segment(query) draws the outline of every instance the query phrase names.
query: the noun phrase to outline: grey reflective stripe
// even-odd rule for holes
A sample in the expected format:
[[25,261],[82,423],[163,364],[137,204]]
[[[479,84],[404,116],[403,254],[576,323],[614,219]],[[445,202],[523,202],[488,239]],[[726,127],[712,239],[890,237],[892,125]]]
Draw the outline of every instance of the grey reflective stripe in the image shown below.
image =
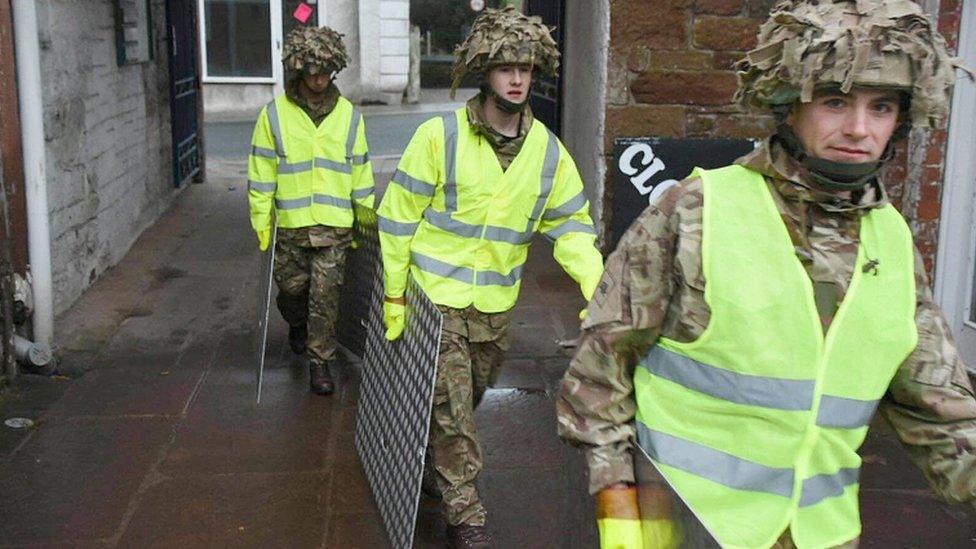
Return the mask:
[[317,168],[322,168],[342,173],[349,174],[351,173],[351,166],[348,164],[338,162],[324,158],[316,157],[314,160],[314,166]]
[[474,271],[468,268],[456,266],[412,251],[411,256],[412,263],[422,270],[433,274],[447,278],[451,278],[466,283],[472,283],[474,276]]
[[354,148],[361,116],[358,107],[354,106],[351,118],[349,132],[347,136],[346,151],[346,155],[348,162],[352,162]]
[[824,427],[853,429],[863,427],[868,425],[879,402],[878,400],[866,401],[828,395],[822,395],[817,421],[817,425]]
[[639,365],[656,376],[669,380],[689,389],[731,402],[761,407],[795,411],[812,409],[814,386],[814,380],[797,380],[742,374],[704,364],[655,345]]
[[509,287],[516,285],[519,281],[525,264],[516,267],[508,274],[504,274],[493,271],[478,271],[476,279],[476,284],[480,286],[488,285],[503,286]]
[[527,231],[517,231],[503,227],[493,226],[474,225],[453,219],[449,213],[436,211],[431,208],[427,208],[424,213],[425,220],[432,225],[440,229],[458,236],[468,238],[479,238],[483,236],[486,240],[504,242],[512,244],[521,244],[529,241],[531,233]]
[[546,210],[542,219],[551,220],[573,215],[586,205],[587,199],[583,190],[581,192],[560,206]]
[[275,150],[265,148],[257,146],[252,145],[251,155],[266,158],[273,159],[277,157]]
[[273,182],[268,183],[248,180],[248,189],[253,191],[262,192],[266,193],[275,192],[277,187],[277,183]]
[[444,129],[445,157],[445,183],[444,187],[445,203],[445,208],[447,212],[453,212],[457,210],[456,154],[458,128],[456,114],[452,113],[443,117]]
[[369,188],[356,189],[352,191],[351,195],[353,199],[360,199],[368,197],[374,194],[374,190],[373,187],[367,187]]
[[789,498],[793,495],[794,472],[792,468],[776,468],[763,465],[684,439],[653,430],[636,421],[639,446],[651,457],[661,463],[734,489],[766,493]]
[[502,286],[514,286],[520,280],[524,265],[519,265],[508,274],[504,274],[493,271],[479,271],[475,277],[475,271],[469,268],[453,265],[416,252],[412,250],[411,255],[412,263],[422,270],[442,277],[454,279],[467,284],[471,284],[473,278],[475,284],[481,286],[489,285]]
[[412,236],[416,231],[420,223],[408,223],[395,221],[384,217],[378,217],[378,226],[380,231],[396,236]]
[[552,132],[548,130],[548,138],[543,165],[540,176],[540,193],[530,217],[528,229],[532,229],[532,223],[542,215],[544,208],[552,189],[555,173],[558,166],[559,156],[559,151],[558,140]]
[[842,495],[846,487],[859,482],[859,468],[843,468],[834,474],[826,474],[818,475],[805,479],[802,484],[799,507],[807,507],[816,504],[825,499]]
[[310,197],[303,197],[305,198],[289,199],[276,199],[275,202],[276,208],[280,210],[289,210],[305,208],[311,206],[312,201]]
[[410,192],[420,195],[431,197],[435,191],[435,185],[408,175],[404,172],[397,170],[394,174],[391,180]]
[[340,208],[347,209],[351,209],[353,208],[351,199],[319,194],[315,194],[313,199],[316,204],[325,205],[329,205]]
[[314,162],[310,161],[289,164],[284,157],[279,158],[278,174],[296,174],[312,170]]
[[369,155],[370,154],[366,153],[362,155],[353,155],[350,157],[352,165],[363,165],[369,162]]
[[283,158],[286,156],[283,141],[279,117],[275,100],[273,100],[267,104],[267,114],[276,146],[276,151],[278,156]]
[[596,235],[595,228],[591,225],[575,220],[570,219],[560,224],[556,227],[543,233],[549,238],[554,240],[570,232],[578,232]]

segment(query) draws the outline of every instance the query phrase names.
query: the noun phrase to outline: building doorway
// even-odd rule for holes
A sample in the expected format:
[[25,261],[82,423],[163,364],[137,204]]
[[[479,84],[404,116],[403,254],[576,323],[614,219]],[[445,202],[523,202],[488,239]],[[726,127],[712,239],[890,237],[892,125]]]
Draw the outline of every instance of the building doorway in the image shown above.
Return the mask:
[[[950,323],[962,358],[972,371],[976,371],[976,127],[971,123],[976,116],[976,84],[963,76],[956,81],[951,110],[939,239],[935,281],[935,294]],[[965,2],[960,27],[959,56],[970,63],[976,60],[976,2]]]

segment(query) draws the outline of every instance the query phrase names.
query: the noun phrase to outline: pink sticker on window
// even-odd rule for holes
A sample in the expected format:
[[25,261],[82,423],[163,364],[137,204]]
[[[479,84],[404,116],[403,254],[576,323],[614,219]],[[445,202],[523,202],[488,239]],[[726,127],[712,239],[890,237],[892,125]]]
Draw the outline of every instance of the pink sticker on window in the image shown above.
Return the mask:
[[313,8],[306,4],[307,3],[301,2],[293,13],[293,17],[302,23],[306,23],[313,12]]

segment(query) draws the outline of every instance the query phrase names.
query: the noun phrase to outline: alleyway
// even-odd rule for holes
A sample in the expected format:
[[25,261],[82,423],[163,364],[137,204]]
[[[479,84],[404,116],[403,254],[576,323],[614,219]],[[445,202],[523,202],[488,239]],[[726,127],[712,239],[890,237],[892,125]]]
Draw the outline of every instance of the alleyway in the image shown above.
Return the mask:
[[[272,352],[261,405],[255,406],[251,344],[259,255],[246,215],[243,162],[211,158],[207,183],[187,188],[168,212],[141,237],[123,261],[97,282],[72,309],[60,317],[56,329],[61,346],[62,374],[51,378],[24,376],[0,398],[1,418],[28,417],[37,423],[29,431],[0,427],[0,546],[164,547],[386,547],[385,536],[353,447],[358,382],[354,367],[343,369],[339,393],[327,398],[309,395],[306,371],[287,348],[285,324],[275,317],[268,339]],[[576,336],[576,315],[582,304],[575,286],[551,259],[549,246],[541,239],[533,249],[512,331],[512,347],[497,387],[489,391],[477,417],[488,461],[480,482],[499,547],[597,547],[591,499],[586,495],[582,456],[556,439],[552,393],[570,354],[555,342]],[[879,424],[865,447],[866,465],[862,480],[866,547],[964,547],[976,544],[976,521],[969,510],[938,503],[891,433]],[[417,546],[443,546],[443,525],[433,504],[424,502],[419,516]]]

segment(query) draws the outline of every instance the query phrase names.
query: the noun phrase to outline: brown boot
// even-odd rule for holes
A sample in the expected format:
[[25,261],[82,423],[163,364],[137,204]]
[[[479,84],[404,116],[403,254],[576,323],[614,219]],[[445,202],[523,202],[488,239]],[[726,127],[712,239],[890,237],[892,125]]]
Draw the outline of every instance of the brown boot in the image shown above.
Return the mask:
[[321,395],[329,395],[333,393],[335,389],[335,384],[330,373],[328,364],[310,361],[309,365],[310,375],[310,388],[312,392]]
[[487,527],[483,525],[481,526],[462,524],[456,526],[448,525],[447,530],[447,542],[449,548],[458,549],[486,549],[491,547],[494,541],[492,536]]

